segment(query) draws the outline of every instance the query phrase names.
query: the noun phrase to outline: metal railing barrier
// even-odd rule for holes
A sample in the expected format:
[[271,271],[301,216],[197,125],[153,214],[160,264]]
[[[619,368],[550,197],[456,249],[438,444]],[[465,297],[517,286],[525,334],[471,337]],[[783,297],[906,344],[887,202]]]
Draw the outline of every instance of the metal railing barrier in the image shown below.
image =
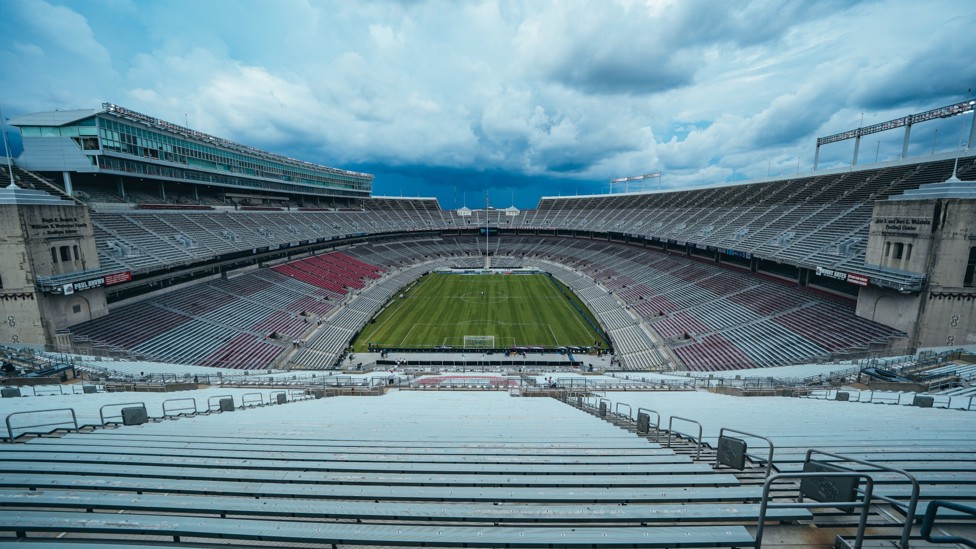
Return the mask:
[[[177,399],[170,399],[164,400],[162,404],[163,414],[164,417],[178,416],[183,415],[194,415],[198,413],[196,402],[195,398],[181,398]],[[171,403],[178,403],[181,402],[192,402],[192,407],[171,407]],[[192,414],[184,412],[192,410]],[[178,412],[176,413],[170,413],[172,412]]]
[[[766,473],[765,477],[768,478],[772,472],[774,449],[773,443],[769,438],[751,433],[724,427],[720,429],[718,446],[716,454],[716,466],[720,464],[731,466],[732,459],[725,459],[729,456],[723,456],[723,439],[726,432],[739,434],[762,440],[766,442],[769,450],[766,462]],[[742,441],[742,449],[741,451],[743,459],[746,456],[747,446],[745,441]],[[742,471],[743,467],[734,467]]]
[[[765,519],[768,508],[806,508],[829,507],[852,509],[861,508],[861,513],[856,534],[854,549],[861,549],[869,510],[873,493],[874,481],[868,474],[856,472],[829,472],[825,471],[812,473],[784,473],[773,475],[767,478],[764,483],[755,540],[755,548],[760,549],[765,528]],[[864,480],[866,484],[862,501],[832,501],[828,504],[818,501],[807,503],[803,502],[783,503],[770,503],[769,498],[770,488],[773,482],[789,478],[805,480],[824,479],[849,479]]]
[[[117,418],[121,421],[123,417],[122,414],[121,407],[130,406],[137,406],[141,407],[147,412],[145,402],[127,402],[129,403],[108,404],[104,405],[99,408],[99,415],[102,427],[106,425],[106,419],[112,419]],[[105,416],[105,408],[119,407],[118,414],[114,414],[110,416]]]
[[[229,398],[233,399],[233,395],[215,395],[210,397],[209,396],[207,403],[208,407],[208,411],[220,410],[220,405],[219,403],[220,399]],[[217,403],[215,407],[214,403],[214,399],[217,399]]]
[[932,531],[939,508],[945,508],[968,514],[972,516],[976,516],[976,507],[967,506],[959,503],[940,500],[933,500],[929,504],[923,519],[922,525],[920,529],[920,535],[926,541],[939,544],[944,543],[953,543],[968,546],[966,547],[976,548],[976,541],[958,536],[932,536]]
[[702,438],[703,428],[700,422],[691,419],[678,416],[673,416],[669,417],[668,430],[667,448],[671,446],[672,434],[673,430],[672,429],[673,421],[677,419],[698,425],[698,430],[696,460],[700,458],[702,446]]
[[622,415],[619,410],[621,406],[626,406],[628,412],[626,417],[629,419],[633,419],[632,414],[632,409],[630,405],[622,402],[617,402],[614,408],[614,413],[619,416],[623,416]]
[[[70,408],[55,409],[15,412],[7,415],[5,421],[8,435],[8,439],[12,444],[14,441],[13,430],[11,422],[11,418],[14,416],[32,414],[37,414],[49,412],[57,412],[68,411],[70,413],[74,431],[78,431],[79,428],[76,415],[74,410]],[[29,429],[37,427],[48,427],[67,424],[69,421],[58,421],[60,422],[44,423],[18,426],[17,429]]]
[[904,475],[912,484],[911,496],[907,505],[902,501],[883,495],[878,495],[874,497],[905,511],[905,523],[899,544],[900,549],[909,549],[909,541],[918,503],[920,488],[919,482],[915,476],[903,470],[876,464],[871,462],[815,449],[808,449],[804,464],[812,462],[811,457],[816,454],[833,458],[840,461],[855,463],[883,471]]
[[646,413],[648,416],[648,429],[650,426],[650,414],[654,414],[655,418],[654,426],[655,430],[655,442],[659,442],[660,432],[660,414],[656,411],[644,408],[639,407],[637,411],[639,420],[641,413]]
[[[262,393],[258,392],[243,393],[241,405],[242,408],[258,406],[264,406],[264,397]],[[272,395],[275,393],[285,393],[285,391],[272,391]],[[270,402],[273,403],[273,398]]]

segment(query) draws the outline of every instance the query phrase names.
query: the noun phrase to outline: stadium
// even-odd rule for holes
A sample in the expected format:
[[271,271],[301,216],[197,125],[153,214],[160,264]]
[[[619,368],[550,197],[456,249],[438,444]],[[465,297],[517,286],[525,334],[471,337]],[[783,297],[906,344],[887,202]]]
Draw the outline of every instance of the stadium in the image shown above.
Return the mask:
[[[257,149],[107,102],[97,109],[42,112],[14,118],[25,150],[0,170],[0,290],[5,370],[1,545],[170,546],[700,547],[909,547],[976,546],[976,430],[973,346],[976,342],[976,155],[970,149],[976,129],[972,100],[820,138],[815,149],[855,139],[851,165],[784,177],[683,189],[542,198],[534,209],[497,207],[443,209],[436,199],[373,196],[372,175],[325,166]],[[968,141],[958,151],[859,165],[857,149],[863,135],[903,129],[906,154],[913,125],[955,117],[971,117]]]

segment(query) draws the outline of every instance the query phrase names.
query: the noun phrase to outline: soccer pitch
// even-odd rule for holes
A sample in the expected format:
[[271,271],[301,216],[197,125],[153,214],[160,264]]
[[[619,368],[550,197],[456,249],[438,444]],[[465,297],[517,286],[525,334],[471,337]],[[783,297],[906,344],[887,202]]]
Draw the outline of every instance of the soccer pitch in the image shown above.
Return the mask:
[[431,273],[394,296],[380,314],[365,326],[352,345],[357,352],[367,351],[370,344],[380,348],[433,348],[590,347],[598,340],[603,349],[607,347],[606,341],[586,319],[596,319],[572,292],[545,274],[497,274],[469,275],[445,273]]

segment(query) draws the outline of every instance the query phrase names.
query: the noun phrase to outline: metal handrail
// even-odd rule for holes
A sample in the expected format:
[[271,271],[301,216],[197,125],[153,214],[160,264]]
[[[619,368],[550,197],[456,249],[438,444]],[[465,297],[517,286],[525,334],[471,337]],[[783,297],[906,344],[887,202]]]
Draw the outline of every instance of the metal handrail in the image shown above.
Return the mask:
[[698,427],[697,449],[696,460],[700,458],[702,446],[702,437],[703,429],[702,424],[695,420],[678,416],[672,416],[669,418],[667,447],[671,447],[671,440],[673,420],[677,419],[680,420],[696,424]]
[[[869,475],[852,471],[848,472],[785,473],[769,476],[764,482],[762,499],[760,505],[759,515],[755,539],[755,548],[760,549],[762,542],[765,526],[765,519],[768,508],[813,508],[822,507],[845,508],[853,508],[862,507],[855,540],[854,549],[861,549],[869,510],[873,493],[874,480]],[[769,503],[769,496],[770,488],[773,482],[785,478],[801,479],[806,478],[853,478],[864,479],[866,483],[863,500],[859,502],[832,502],[828,503],[820,502],[805,503],[801,502],[787,503]]]
[[923,519],[922,525],[920,529],[920,535],[926,541],[934,543],[954,543],[964,545],[972,548],[976,548],[976,541],[958,536],[932,536],[931,533],[937,514],[939,508],[946,508],[976,516],[976,508],[957,503],[940,500],[933,500],[929,504]]
[[617,416],[622,415],[619,411],[620,406],[626,406],[628,410],[628,414],[627,415],[628,419],[632,419],[632,409],[630,405],[622,402],[617,402],[614,408],[614,412]]
[[[13,444],[14,440],[11,423],[11,417],[18,415],[36,414],[40,413],[49,412],[70,411],[71,415],[71,420],[74,426],[74,430],[78,431],[79,428],[75,411],[71,408],[60,408],[58,409],[51,409],[30,411],[16,412],[7,415],[5,421],[7,429],[9,441]],[[20,426],[19,428],[48,427],[48,426],[63,425],[67,423],[66,421],[62,422],[59,422]]]
[[654,414],[656,418],[654,426],[655,428],[655,442],[659,442],[660,430],[660,414],[656,411],[640,407],[639,406],[638,410],[638,416],[642,411],[648,413],[650,418],[650,414]]
[[[184,402],[189,401],[193,403],[192,410],[194,415],[198,413],[196,402],[195,398],[180,398],[178,399],[170,399],[164,400],[162,404],[163,414],[164,417],[168,417],[170,409],[167,408],[167,403],[174,402]],[[190,410],[191,408],[187,407],[185,408],[176,408],[174,409],[182,413],[173,414],[176,415],[183,415],[181,410]]]
[[[213,405],[213,399],[220,399],[229,398],[233,399],[233,395],[215,395],[210,397],[209,396],[207,403],[208,407],[208,411],[212,411],[215,409]],[[218,405],[216,409],[219,409],[219,401]]]
[[[769,449],[768,457],[766,467],[766,473],[765,477],[769,478],[772,468],[774,449],[773,443],[769,438],[751,433],[724,427],[720,429],[719,435],[719,439],[721,439],[724,433],[727,432],[735,433],[752,437],[766,441],[768,445]],[[716,454],[716,467],[718,464],[718,457]]]
[[[247,400],[249,396],[253,397],[255,394],[257,397],[257,405],[262,406],[264,405],[263,394],[259,392],[251,392],[242,394],[242,398],[241,407],[244,408],[248,406],[248,402],[254,403],[255,401],[253,398],[249,401]],[[284,391],[272,391],[271,395],[277,392],[284,393]],[[254,404],[251,405],[254,406]]]
[[879,499],[900,508],[905,507],[906,519],[900,541],[900,549],[909,549],[909,542],[912,525],[915,519],[920,489],[919,482],[915,476],[903,470],[885,466],[862,460],[815,449],[809,449],[806,454],[805,463],[810,462],[813,453],[867,466],[883,471],[892,472],[905,476],[912,483],[912,490],[911,497],[907,506],[901,501],[882,495],[875,496]]
[[[137,405],[142,407],[146,412],[148,417],[148,411],[144,402],[127,402],[129,403],[108,404],[104,405],[99,408],[99,414],[102,427],[106,425],[106,417],[104,413],[105,408],[120,406],[130,406]],[[118,415],[107,416],[110,418],[114,418],[117,417],[122,418],[121,409]]]

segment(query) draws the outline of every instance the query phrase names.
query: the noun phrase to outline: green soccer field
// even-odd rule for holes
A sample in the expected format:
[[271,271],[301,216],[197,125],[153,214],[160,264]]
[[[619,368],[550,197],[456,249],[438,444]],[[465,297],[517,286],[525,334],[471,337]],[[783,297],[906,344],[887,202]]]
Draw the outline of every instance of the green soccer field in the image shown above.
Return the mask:
[[470,275],[431,273],[393,297],[382,312],[365,326],[353,343],[354,351],[366,352],[370,344],[379,348],[436,348],[587,347],[594,346],[595,340],[605,349],[607,342],[586,320],[595,318],[576,296],[557,281],[544,274],[516,275]]

